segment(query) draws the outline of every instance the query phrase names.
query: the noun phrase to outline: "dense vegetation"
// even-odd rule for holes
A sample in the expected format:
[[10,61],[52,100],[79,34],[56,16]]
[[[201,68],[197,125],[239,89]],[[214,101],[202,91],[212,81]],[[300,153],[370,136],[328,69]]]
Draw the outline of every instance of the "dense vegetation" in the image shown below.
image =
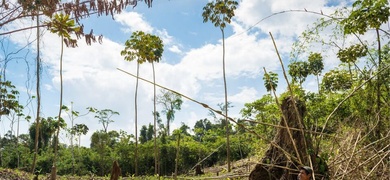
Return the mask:
[[[123,131],[107,131],[102,130],[92,133],[90,148],[61,144],[58,151],[59,155],[58,175],[72,174],[79,175],[88,175],[91,173],[104,176],[110,173],[112,162],[116,159],[121,166],[123,175],[133,175],[135,167],[134,154],[135,145],[134,136],[130,135]],[[188,173],[194,166],[198,162],[207,156],[212,155],[201,164],[208,166],[225,163],[226,157],[224,134],[224,120],[219,120],[212,124],[213,120],[203,119],[197,122],[193,129],[196,134],[189,134],[189,127],[184,125],[180,128],[181,136],[179,163],[178,165],[180,174]],[[15,168],[28,170],[31,165],[34,142],[34,123],[30,129],[30,134],[22,134],[18,139],[13,135],[11,135],[11,131],[1,138],[1,167]],[[43,174],[50,173],[52,163],[54,143],[53,139],[54,133],[53,126],[55,121],[48,119],[43,119],[41,137],[39,143],[39,155],[37,161],[37,171]],[[175,133],[169,137],[164,130],[159,128],[158,143],[160,158],[160,175],[171,175],[174,171],[174,167],[176,155],[178,137]],[[154,175],[153,125],[141,127],[139,142],[139,171],[141,175]],[[252,152],[254,147],[251,141],[256,140],[242,130],[237,131],[232,131],[233,135],[231,141],[232,159],[237,160],[245,158]]]
[[[154,125],[142,126],[137,136],[123,131],[109,131],[107,127],[112,121],[111,116],[120,114],[111,109],[98,110],[89,106],[88,113],[93,113],[104,128],[92,134],[90,147],[81,147],[75,143],[71,145],[58,144],[57,172],[60,176],[72,174],[81,176],[91,174],[102,176],[109,175],[112,161],[117,160],[121,167],[123,176],[140,175],[171,175],[175,170],[174,164],[177,164],[179,174],[188,174],[198,162],[207,167],[226,163],[229,159],[234,161],[251,156],[262,155],[274,136],[281,117],[280,101],[289,96],[296,96],[305,103],[304,130],[315,146],[306,153],[315,154],[316,160],[326,162],[330,178],[345,177],[349,179],[382,178],[389,178],[390,143],[390,56],[389,31],[381,27],[388,22],[390,8],[387,0],[356,0],[351,9],[341,9],[330,15],[325,15],[306,31],[302,35],[294,45],[286,74],[288,88],[285,92],[279,94],[275,93],[279,81],[277,74],[270,72],[264,75],[265,87],[270,93],[257,100],[247,103],[241,111],[242,118],[232,119],[236,124],[229,123],[227,117],[220,116],[223,111],[227,112],[228,103],[220,104],[220,111],[210,111],[212,116],[197,121],[194,127],[189,127],[185,124],[169,133],[169,121],[180,106],[167,106],[162,113],[167,117],[160,117],[160,112],[155,112],[158,124]],[[54,117],[40,117],[29,129],[29,134],[22,134],[16,137],[12,129],[0,139],[0,167],[18,169],[29,171],[33,163],[34,149],[38,147],[36,166],[36,171],[41,174],[50,173],[57,146],[59,129],[66,130],[72,141],[88,132],[88,126],[78,123],[67,130],[62,118]],[[14,123],[20,118],[31,119],[23,114],[23,108],[18,102],[16,96],[19,92],[12,83],[1,78],[1,116],[7,116]],[[318,92],[303,90],[302,85],[309,78],[316,78],[318,83]],[[339,66],[324,72],[323,62],[324,58],[337,58]],[[76,116],[83,116],[78,112],[69,110],[68,107],[62,106],[61,110]],[[174,99],[162,100],[161,103],[171,104],[183,98],[179,95]],[[156,139],[158,156],[157,167],[155,160],[155,143]],[[229,147],[227,147],[226,132],[230,133]],[[40,124],[39,133],[36,132],[36,122]],[[316,171],[326,171],[324,165]],[[329,53],[332,49],[336,54]],[[163,92],[163,95],[171,92]]]

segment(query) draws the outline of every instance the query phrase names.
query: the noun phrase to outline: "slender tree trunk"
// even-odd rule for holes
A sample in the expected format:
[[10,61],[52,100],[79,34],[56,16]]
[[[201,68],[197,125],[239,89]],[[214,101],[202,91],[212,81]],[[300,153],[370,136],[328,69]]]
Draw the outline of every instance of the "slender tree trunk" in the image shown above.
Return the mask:
[[[381,89],[380,91],[381,85],[382,75],[379,73],[377,77],[377,110],[378,116],[376,116],[380,119],[378,119],[378,123],[376,129],[377,129],[375,135],[376,133],[376,138],[379,139],[381,138],[381,133],[382,125],[381,118],[382,118],[380,114],[381,104],[380,98],[381,96]],[[379,29],[376,29],[377,38],[378,48],[378,72],[380,72],[381,68],[382,61],[381,52],[381,43],[380,38]]]
[[60,64],[60,71],[59,69],[60,77],[60,94],[59,109],[58,118],[57,122],[58,122],[56,131],[54,153],[54,157],[51,175],[51,180],[56,180],[57,171],[56,166],[57,159],[58,153],[59,139],[59,135],[61,120],[61,116],[63,100],[63,78],[62,74],[63,66],[62,67],[63,61],[63,49],[64,49],[63,45],[64,45],[63,41],[64,39],[62,35],[61,37],[61,45]]
[[[170,119],[167,114],[167,135],[170,136]],[[169,114],[169,109],[168,112]]]
[[320,95],[321,91],[320,93],[320,88],[319,75],[318,74],[316,75],[317,83],[318,92]]
[[228,112],[228,108],[227,91],[226,75],[225,66],[225,42],[224,35],[224,31],[221,27],[222,36],[223,48],[223,75],[225,99],[225,110],[226,132],[226,138],[227,158],[228,168],[228,172],[231,172],[230,152],[230,148],[229,131],[229,127]]
[[136,82],[135,99],[135,143],[136,141],[135,146],[135,176],[138,176],[138,140],[137,123],[137,99],[138,93],[139,73],[139,63],[137,60],[137,77]]
[[[74,148],[73,141],[74,133],[71,129],[71,143],[70,141],[71,145],[72,161],[72,177],[75,173],[75,161]],[[71,127],[72,129],[74,125],[72,124],[74,124],[73,109],[73,102],[71,102]]]
[[[19,148],[19,128],[20,116],[18,116],[17,124],[17,128],[16,143],[17,159],[17,168],[19,168],[20,158],[20,154],[18,146]],[[19,101],[19,96],[18,98],[18,103]],[[19,111],[21,110],[19,107]]]
[[182,133],[178,133],[177,148],[175,163],[175,171],[174,178],[175,180],[177,179],[178,171],[179,156],[180,150],[180,134]]
[[154,119],[154,150],[155,166],[155,174],[158,174],[158,165],[157,148],[157,137],[156,132],[157,134],[156,128],[157,124],[156,105],[156,92],[155,71],[154,62],[152,61],[153,76],[153,80],[154,96],[153,95],[154,107],[153,113]]
[[41,100],[40,93],[40,65],[41,67],[40,60],[40,40],[39,17],[39,13],[37,13],[36,21],[37,23],[37,51],[36,68],[37,82],[36,82],[37,102],[37,109],[35,134],[34,147],[34,153],[33,162],[31,170],[31,174],[32,172],[34,174],[36,163],[37,156],[38,152],[38,140],[39,136],[40,116],[40,106],[41,108],[40,101]]

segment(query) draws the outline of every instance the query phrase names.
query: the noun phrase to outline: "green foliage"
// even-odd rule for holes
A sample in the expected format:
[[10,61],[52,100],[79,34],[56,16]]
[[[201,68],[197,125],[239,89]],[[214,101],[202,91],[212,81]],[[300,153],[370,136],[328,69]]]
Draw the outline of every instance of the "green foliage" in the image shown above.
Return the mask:
[[322,82],[322,87],[327,91],[332,91],[334,92],[343,90],[343,91],[347,90],[351,88],[353,83],[353,78],[352,80],[350,74],[348,71],[344,70],[334,69],[335,70],[331,70],[324,75]]
[[144,125],[142,126],[140,131],[140,135],[139,139],[141,143],[144,143],[148,141],[153,140],[154,126],[149,123],[149,125],[148,126]]
[[65,14],[59,13],[61,14],[55,14],[51,21],[46,23],[50,32],[56,34],[64,39],[65,44],[69,47],[76,47],[77,45],[77,40],[71,38],[71,34],[74,33],[79,33],[81,29],[78,25],[77,27],[76,24],[74,20],[70,18],[69,14]]
[[319,53],[310,53],[309,58],[308,56],[309,68],[310,74],[316,75],[316,76],[320,75],[320,74],[324,68],[323,59],[322,55]]
[[[101,130],[93,133],[91,137],[91,144],[89,148],[73,146],[75,163],[72,162],[72,147],[60,144],[58,152],[58,158],[57,169],[58,175],[70,175],[75,168],[75,175],[82,176],[93,174],[101,176],[107,176],[109,172],[113,160],[117,160],[122,170],[122,176],[130,176],[134,174],[135,159],[134,148],[135,150],[134,136],[123,131],[118,132],[114,131],[105,132]],[[219,124],[215,124],[208,120],[199,120],[194,129],[203,129],[202,133],[195,135],[186,132],[182,130],[189,130],[185,125],[173,132],[180,132],[181,136],[179,160],[178,169],[180,174],[185,174],[197,163],[202,159],[210,155],[202,164],[206,167],[224,163],[226,159],[224,127]],[[41,174],[50,173],[52,162],[54,155],[51,141],[55,128],[54,126],[55,118],[42,119],[41,129],[46,138],[39,138],[40,149],[36,168]],[[162,133],[157,140],[161,166],[160,175],[170,175],[175,170],[173,165],[176,157],[177,139],[177,134],[168,137],[166,133]],[[252,151],[255,146],[251,145],[253,139],[244,131],[233,131],[232,142],[232,159],[237,160],[247,157]],[[153,136],[150,136],[151,139],[139,145],[139,164],[138,166],[140,175],[153,175],[154,171],[154,154],[153,156],[154,145],[152,140]],[[5,167],[14,167],[17,157],[14,148],[16,143],[15,137],[7,136],[1,139],[0,146],[4,147],[4,155],[7,151],[7,161],[3,160]],[[25,167],[29,166],[32,156],[29,149],[29,144],[32,138],[21,136],[19,142],[20,166]],[[34,135],[35,125],[30,127],[30,134]],[[153,125],[145,126],[148,135],[148,129],[153,130]],[[47,139],[42,142],[41,139]]]
[[159,62],[162,56],[163,52],[163,44],[161,39],[157,36],[149,34],[147,34],[141,31],[134,31],[131,36],[130,39],[125,42],[125,49],[121,51],[121,55],[124,56],[125,61],[131,61],[135,60],[140,64],[144,63],[145,62]]
[[271,95],[265,95],[259,99],[251,103],[246,103],[244,108],[240,112],[243,117],[246,118],[254,119],[254,122],[250,124],[255,127],[255,131],[259,134],[265,137],[265,139],[270,140],[272,139],[276,131],[277,130],[273,127],[266,124],[277,124],[279,121],[281,115],[279,109]]
[[161,94],[157,96],[157,103],[162,105],[163,107],[162,113],[166,115],[167,122],[166,125],[168,126],[166,126],[168,134],[169,136],[170,128],[170,121],[171,123],[174,119],[176,110],[180,110],[181,109],[181,105],[183,102],[180,95],[177,94],[170,91],[165,90],[161,90]]
[[110,109],[96,110],[98,109],[92,108],[91,107],[90,112],[96,113],[94,117],[98,119],[99,121],[103,126],[104,133],[108,131],[108,125],[115,121],[112,118],[112,116],[117,115],[119,115],[119,112],[114,111]]
[[[54,118],[50,117],[46,118],[42,118],[39,124],[40,124],[40,132],[38,140],[38,149],[42,149],[49,147],[50,143],[51,139],[52,140],[56,129],[55,124],[56,122]],[[36,124],[37,123],[33,122],[29,129],[29,133],[30,139],[35,139],[36,133]],[[30,146],[31,150],[35,149],[34,148],[34,142],[32,141],[29,142],[31,143]]]
[[[23,115],[22,114],[22,112],[23,106],[19,104],[18,98],[19,92],[17,91],[15,86],[9,81],[0,81],[0,116],[3,115],[8,115],[12,112],[14,112],[19,116]],[[1,75],[0,77],[1,79]]]
[[[318,172],[325,172],[328,168],[324,162],[336,160],[331,158],[340,158],[337,153],[344,150],[345,138],[356,138],[352,135],[340,133],[351,129],[355,132],[364,133],[364,139],[357,143],[356,149],[362,153],[356,156],[362,157],[355,164],[368,163],[359,170],[354,169],[354,173],[346,174],[350,179],[355,173],[368,178],[373,164],[380,164],[381,162],[371,159],[366,153],[364,148],[380,139],[385,137],[389,128],[389,113],[386,102],[390,99],[389,71],[388,31],[380,28],[387,24],[390,14],[389,2],[385,0],[355,0],[352,6],[352,10],[345,8],[339,9],[328,18],[322,18],[304,33],[294,47],[293,55],[296,61],[299,55],[306,54],[312,49],[321,49],[328,52],[335,51],[341,62],[339,66],[330,69],[322,78],[320,93],[303,92],[303,98],[307,106],[307,115],[304,120],[306,127],[312,131],[326,133],[320,135],[312,132],[313,141],[316,146],[313,150],[318,156],[315,161],[318,165]],[[293,78],[300,80],[303,74],[300,69],[298,73],[289,73]],[[341,140],[325,137],[328,135],[337,135]],[[387,171],[382,167],[376,166],[376,171]],[[376,148],[381,149],[386,147],[377,143]],[[311,53],[308,60],[310,64],[311,58],[320,59],[319,57],[311,57]],[[377,37],[368,39],[362,38],[373,35]],[[310,74],[317,75],[312,70]],[[348,153],[348,149],[343,153]],[[336,147],[337,151],[333,151]]]
[[203,21],[204,23],[210,21],[214,24],[215,27],[219,27],[221,30],[225,28],[226,24],[230,24],[232,16],[233,18],[234,16],[234,10],[237,8],[238,2],[230,0],[216,0],[215,2],[211,2],[207,3],[203,10],[202,17],[203,15]]
[[366,46],[359,44],[355,44],[357,45],[353,45],[345,49],[340,49],[338,53],[337,52],[337,57],[339,58],[341,62],[346,63],[356,63],[358,58],[359,58],[363,57],[367,55],[367,48]]
[[207,132],[209,130],[213,128],[213,123],[212,125],[211,121],[206,118],[205,119],[201,119],[196,122],[193,130],[195,134],[195,140],[201,142],[203,142],[203,139]]
[[353,4],[353,9],[347,18],[341,21],[341,24],[344,25],[344,33],[347,34],[354,34],[352,33],[364,34],[370,29],[379,29],[381,25],[387,22],[390,15],[390,10],[389,5],[387,0],[356,0]]
[[265,73],[263,78],[264,84],[268,92],[271,91],[276,91],[277,86],[278,82],[278,76],[277,74],[273,72],[268,72],[270,73]]
[[73,135],[77,135],[79,136],[83,134],[84,135],[86,135],[89,129],[85,124],[75,124],[71,129],[71,133],[75,134]]
[[310,72],[309,65],[307,62],[301,61],[295,61],[297,62],[293,62],[288,65],[289,69],[288,72],[289,74],[292,78],[293,82],[296,82],[300,84],[300,85],[304,82],[306,78],[309,74]]

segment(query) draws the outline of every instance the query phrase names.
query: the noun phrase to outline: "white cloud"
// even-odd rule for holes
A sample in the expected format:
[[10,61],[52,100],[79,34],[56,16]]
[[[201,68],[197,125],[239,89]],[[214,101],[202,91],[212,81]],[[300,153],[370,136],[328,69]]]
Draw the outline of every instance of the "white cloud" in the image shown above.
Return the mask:
[[45,89],[49,91],[50,91],[54,88],[49,84],[44,84]]
[[[246,28],[250,28],[250,27],[258,29],[265,33],[271,32],[275,35],[285,36],[292,37],[300,34],[304,30],[306,29],[308,24],[321,17],[320,15],[316,15],[312,13],[304,12],[304,10],[312,11],[320,13],[321,11],[326,12],[330,10],[329,12],[333,12],[334,8],[331,10],[329,8],[325,8],[326,0],[318,0],[314,1],[310,0],[298,0],[290,1],[280,0],[268,1],[264,0],[258,1],[249,1],[247,0],[240,2],[239,7],[236,12],[236,16],[235,19],[243,24]],[[295,10],[302,10],[299,12],[293,10]]]
[[[150,33],[153,31],[153,27],[144,19],[143,15],[135,12],[122,12],[124,13],[114,15],[115,20],[126,27],[126,28],[122,28],[123,31],[127,33],[130,32],[139,31],[143,31],[149,33]],[[127,29],[128,26],[129,29]]]
[[178,54],[182,53],[182,52],[177,45],[174,45],[170,47],[169,50],[174,53],[178,53]]
[[164,30],[155,30],[157,31],[157,35],[161,38],[164,44],[169,45],[173,43],[173,37],[170,35],[168,33],[166,29],[162,29]]
[[259,99],[258,93],[256,89],[252,87],[242,87],[238,88],[241,90],[240,92],[236,94],[229,97],[229,101],[233,103],[234,104],[244,104],[246,103],[255,101],[258,97]]

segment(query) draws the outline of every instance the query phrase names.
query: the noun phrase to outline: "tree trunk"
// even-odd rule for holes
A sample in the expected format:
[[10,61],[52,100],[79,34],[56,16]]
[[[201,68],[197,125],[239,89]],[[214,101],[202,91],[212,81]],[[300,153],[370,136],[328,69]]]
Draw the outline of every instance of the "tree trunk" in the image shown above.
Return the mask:
[[[382,122],[381,121],[382,117],[381,116],[381,99],[380,101],[381,95],[381,85],[382,77],[381,73],[379,73],[377,77],[377,103],[378,123],[375,129],[376,129],[374,134],[376,139],[380,139],[381,137]],[[376,29],[377,38],[378,48],[378,68],[377,72],[379,72],[381,71],[382,64],[381,49],[381,43],[380,38],[379,29]]]
[[137,105],[138,88],[139,78],[138,80],[139,74],[139,63],[137,60],[137,78],[136,83],[135,100],[135,176],[138,176],[138,141],[137,124],[137,112],[138,106],[137,108],[138,103]]
[[36,125],[34,145],[34,153],[33,162],[31,170],[31,173],[35,174],[34,173],[36,164],[38,149],[38,144],[40,120],[40,99],[41,101],[40,94],[40,52],[40,48],[39,21],[39,13],[36,14],[38,14],[36,18],[37,24],[37,51],[36,68],[37,80],[36,84],[37,98],[37,106]]
[[[299,167],[303,165],[310,165],[309,156],[311,156],[311,159],[316,159],[314,154],[308,154],[309,150],[313,148],[311,140],[305,138],[301,132],[297,130],[292,132],[292,136],[295,142],[292,142],[287,128],[279,128],[274,139],[271,143],[271,147],[268,149],[260,163],[256,165],[255,169],[251,172],[249,178],[250,180],[261,179],[268,179],[277,180],[281,179],[288,180],[296,180],[299,171]],[[281,107],[282,107],[283,114],[279,125],[285,127],[300,129],[300,124],[304,124],[302,120],[306,110],[306,108],[303,102],[299,100],[295,100],[291,97],[288,97],[283,100]],[[318,163],[313,162],[314,173],[318,168]],[[294,106],[294,100],[298,109],[299,116],[297,116]],[[297,156],[301,157],[303,164],[300,164],[298,160]],[[298,151],[297,155],[293,144],[295,144]],[[282,118],[285,116],[286,120],[285,122]],[[283,123],[287,122],[287,125]]]
[[175,180],[177,179],[178,171],[179,156],[180,150],[180,133],[178,133],[177,148],[175,163],[175,171],[174,178]]
[[114,161],[113,164],[111,174],[110,180],[119,180],[119,178],[121,174],[121,167],[120,169],[119,165],[117,161]]
[[58,153],[59,139],[59,135],[61,120],[61,116],[63,100],[63,88],[62,67],[63,59],[62,61],[63,55],[63,47],[64,43],[63,42],[64,38],[65,37],[61,36],[61,45],[60,64],[60,71],[59,69],[60,75],[60,100],[59,105],[58,122],[56,131],[55,142],[55,147],[53,165],[51,173],[51,180],[56,180],[56,165]]
[[221,30],[222,34],[223,50],[223,76],[224,86],[225,112],[226,130],[226,144],[227,154],[228,172],[232,171],[231,170],[230,154],[230,150],[229,127],[228,112],[228,108],[227,91],[226,72],[225,69],[225,46],[224,31],[222,27]]
[[154,106],[153,114],[154,120],[154,149],[155,167],[155,174],[158,174],[158,159],[157,150],[158,152],[157,145],[157,128],[156,130],[157,122],[156,105],[156,90],[155,73],[154,62],[152,62],[153,78],[153,82],[154,94],[153,98]]

